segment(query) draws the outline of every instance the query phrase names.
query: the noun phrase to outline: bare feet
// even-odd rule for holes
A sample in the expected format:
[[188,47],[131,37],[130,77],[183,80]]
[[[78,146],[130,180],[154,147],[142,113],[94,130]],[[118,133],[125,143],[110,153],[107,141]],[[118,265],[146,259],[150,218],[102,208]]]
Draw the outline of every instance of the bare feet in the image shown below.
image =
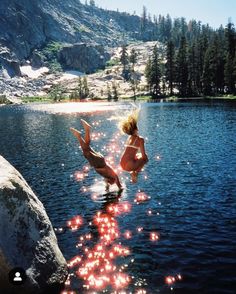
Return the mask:
[[84,120],[82,119],[81,118],[81,122],[85,130],[88,129],[90,129],[92,126]]
[[80,138],[81,137],[81,133],[77,130],[74,128],[70,127],[70,131],[72,132],[75,137]]
[[137,183],[137,179],[138,173],[136,171],[132,171],[131,173],[130,171],[131,179],[132,184],[133,183]]

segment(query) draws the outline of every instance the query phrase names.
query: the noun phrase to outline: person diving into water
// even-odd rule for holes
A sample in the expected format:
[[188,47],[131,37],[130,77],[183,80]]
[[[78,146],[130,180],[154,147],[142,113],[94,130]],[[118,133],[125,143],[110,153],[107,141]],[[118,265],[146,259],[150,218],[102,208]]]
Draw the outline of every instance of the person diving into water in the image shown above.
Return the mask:
[[116,184],[120,191],[124,190],[123,189],[118,176],[111,166],[110,165],[106,163],[104,156],[90,147],[91,138],[90,137],[90,133],[91,125],[88,124],[85,120],[81,119],[81,122],[85,131],[85,135],[83,139],[82,136],[80,132],[74,128],[71,127],[70,129],[73,134],[78,140],[82,149],[84,157],[86,158],[91,166],[94,167],[95,171],[103,177],[105,181],[106,185],[106,190],[109,191],[109,186],[115,184]]
[[122,131],[129,136],[125,145],[125,149],[121,157],[120,164],[123,170],[130,172],[132,182],[136,184],[138,174],[142,169],[144,165],[148,162],[148,157],[145,151],[144,142],[144,138],[140,137],[138,133],[138,128],[137,123],[138,121],[139,109],[136,109],[126,118],[121,122],[120,126]]

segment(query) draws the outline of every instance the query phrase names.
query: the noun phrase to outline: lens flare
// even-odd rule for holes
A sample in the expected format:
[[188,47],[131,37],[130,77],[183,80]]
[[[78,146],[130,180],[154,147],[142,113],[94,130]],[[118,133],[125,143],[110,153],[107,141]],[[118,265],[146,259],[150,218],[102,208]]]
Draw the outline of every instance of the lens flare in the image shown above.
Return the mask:
[[150,235],[150,240],[153,241],[157,241],[159,239],[159,235],[155,232],[151,232]]
[[136,195],[134,201],[135,202],[138,204],[149,200],[150,199],[150,195],[149,197],[145,192],[139,191]]
[[182,280],[182,276],[179,274],[175,276],[169,276],[165,277],[165,283],[169,285],[171,285],[177,281],[180,280]]
[[67,227],[73,231],[75,231],[79,229],[82,225],[83,224],[83,220],[81,216],[76,216],[72,218],[68,221],[67,222]]

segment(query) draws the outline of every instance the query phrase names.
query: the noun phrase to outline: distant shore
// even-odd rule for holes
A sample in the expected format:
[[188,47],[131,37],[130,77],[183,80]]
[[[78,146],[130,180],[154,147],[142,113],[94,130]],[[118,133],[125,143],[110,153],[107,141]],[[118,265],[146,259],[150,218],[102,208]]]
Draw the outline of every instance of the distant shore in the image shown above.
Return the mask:
[[[205,100],[208,101],[212,100],[221,101],[236,101],[236,96],[235,96],[229,95],[231,96],[214,96],[192,97],[178,97],[174,96],[170,97],[152,98],[151,96],[144,96],[136,97],[136,99],[129,97],[125,98],[125,97],[120,98],[117,102],[123,102],[128,101],[126,102],[132,101],[132,102],[136,101],[136,102],[140,101],[145,102],[180,102],[201,101]],[[82,103],[91,102],[114,102],[113,100],[109,101],[106,99],[86,99],[82,100],[78,99],[74,99],[72,100],[67,98],[63,98],[59,101],[55,101],[47,97],[41,97],[35,96],[37,97],[27,97],[19,98],[19,100],[15,103],[11,101],[7,101],[4,103],[0,103],[0,106],[7,105],[25,104],[32,103],[59,103],[80,102],[84,102]]]

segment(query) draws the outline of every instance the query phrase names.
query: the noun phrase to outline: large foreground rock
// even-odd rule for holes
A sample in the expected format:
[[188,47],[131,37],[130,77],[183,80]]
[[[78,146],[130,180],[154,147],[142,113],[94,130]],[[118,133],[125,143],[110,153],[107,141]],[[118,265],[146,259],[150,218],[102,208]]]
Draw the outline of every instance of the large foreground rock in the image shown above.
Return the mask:
[[[21,175],[10,163],[0,156],[0,257],[0,293],[20,294],[55,293],[59,293],[67,276],[67,269],[66,262],[58,246],[56,237],[53,230],[51,223],[42,204],[33,192]],[[18,286],[11,285],[8,280],[8,272],[15,267],[21,267],[26,270],[27,278],[25,284]]]

